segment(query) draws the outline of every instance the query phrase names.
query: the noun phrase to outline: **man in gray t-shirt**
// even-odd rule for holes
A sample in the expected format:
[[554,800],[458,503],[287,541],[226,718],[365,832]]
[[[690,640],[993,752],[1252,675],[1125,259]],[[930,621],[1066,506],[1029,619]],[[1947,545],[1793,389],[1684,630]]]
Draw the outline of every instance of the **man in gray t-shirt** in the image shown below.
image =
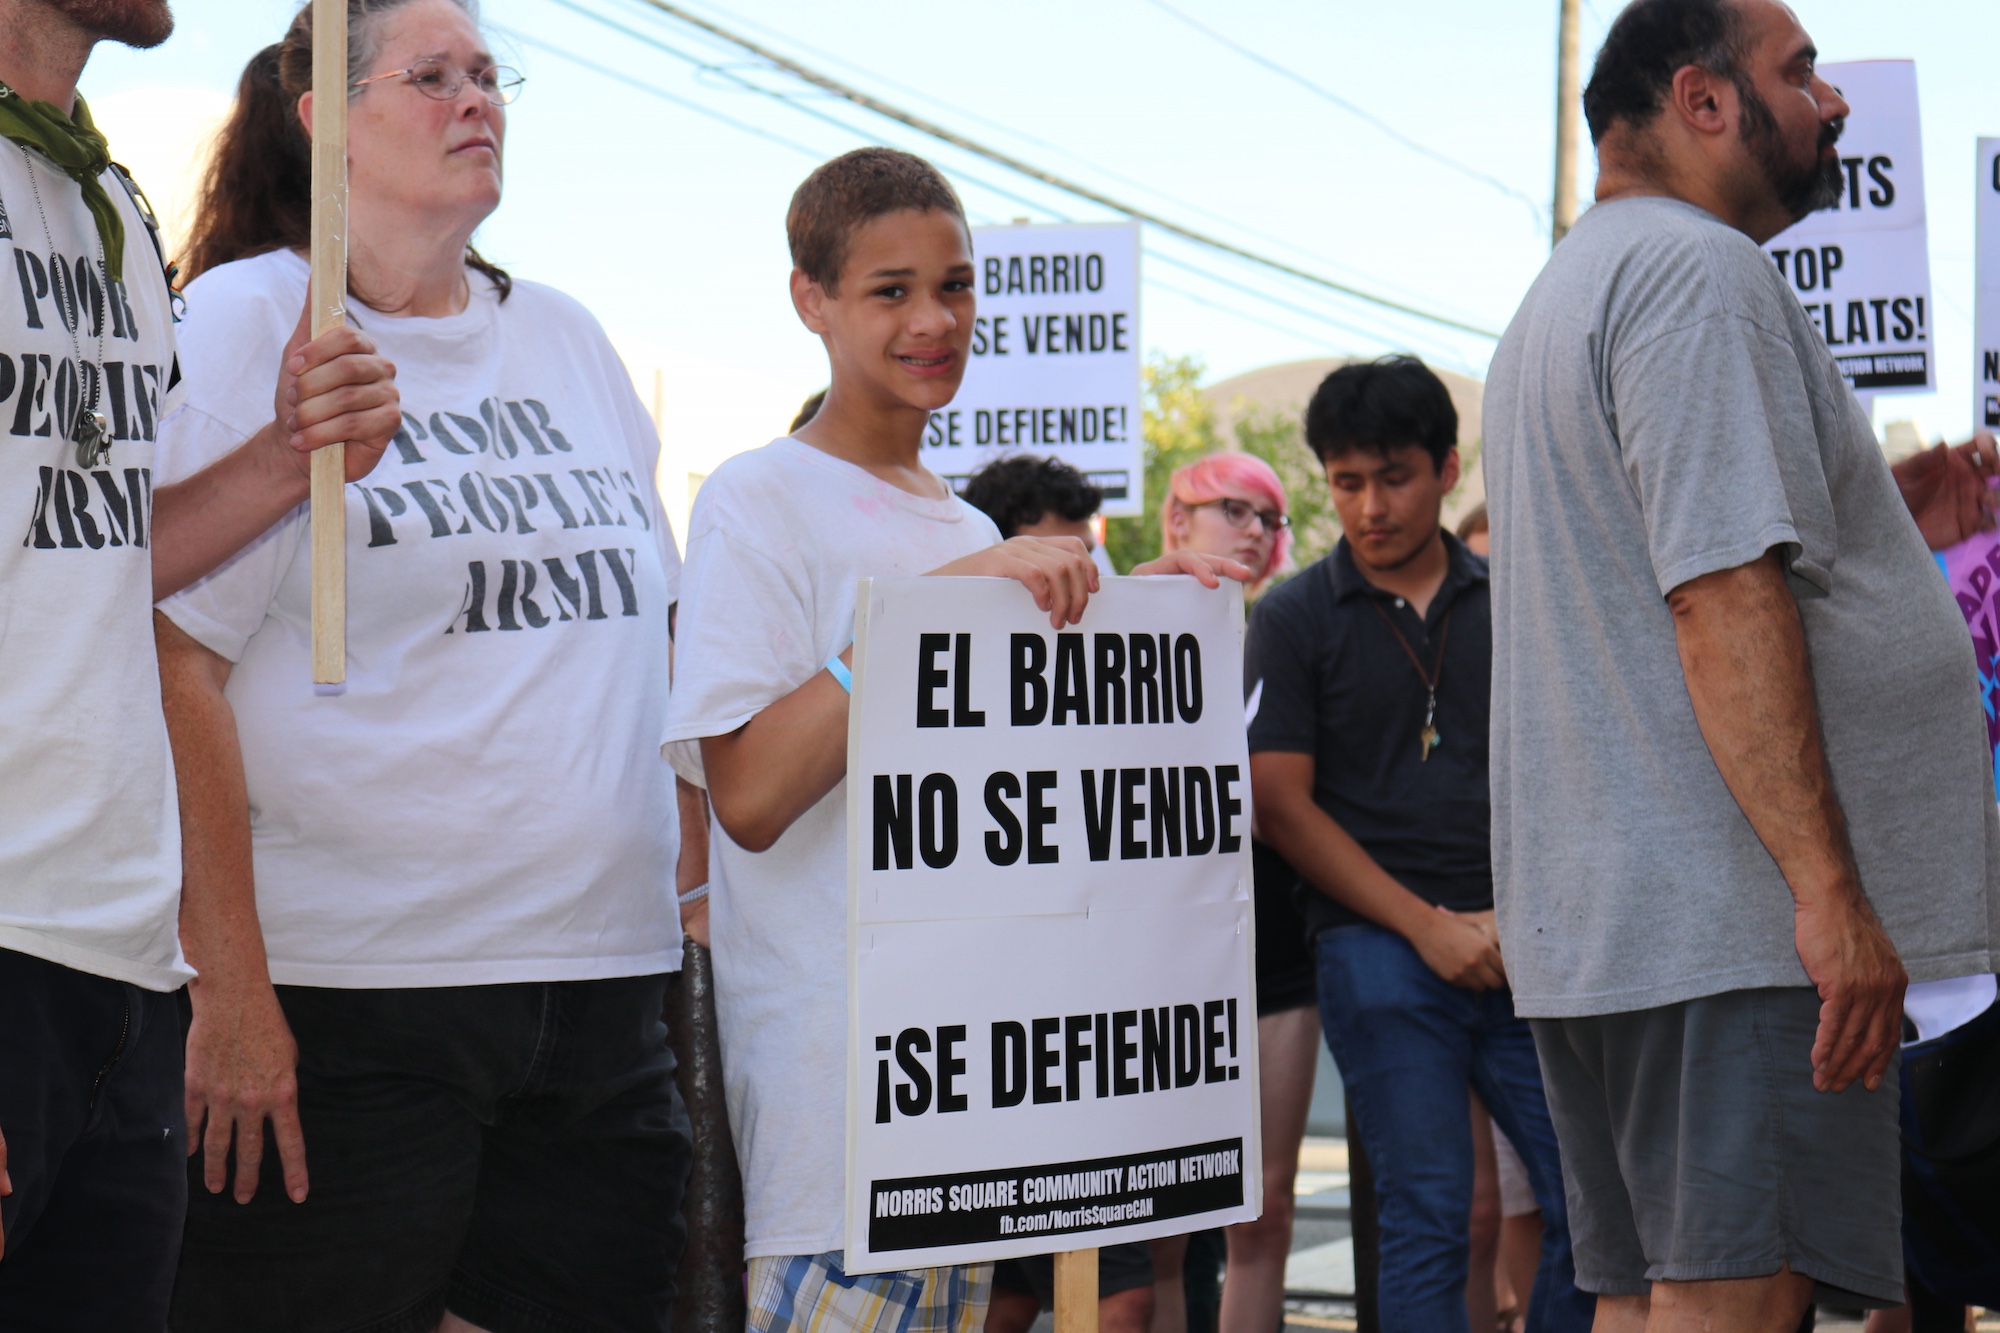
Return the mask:
[[1579,1284],[1600,1294],[1600,1330],[1642,1326],[1650,1296],[1729,1328],[1793,1328],[1817,1282],[1876,1304],[1901,1303],[1896,1092],[1879,1087],[1895,1056],[1903,982],[1993,971],[2000,830],[1975,669],[1962,622],[1926,544],[1955,541],[1979,523],[1992,445],[1928,454],[1893,475],[1828,350],[1757,244],[1833,197],[1843,100],[1813,71],[1814,48],[1790,11],[1770,0],[1636,0],[1611,27],[1584,100],[1600,164],[1597,202],[1559,246],[1507,331],[1487,382],[1485,459],[1493,535],[1492,819],[1497,909],[1516,1006],[1535,1026],[1565,1160]]

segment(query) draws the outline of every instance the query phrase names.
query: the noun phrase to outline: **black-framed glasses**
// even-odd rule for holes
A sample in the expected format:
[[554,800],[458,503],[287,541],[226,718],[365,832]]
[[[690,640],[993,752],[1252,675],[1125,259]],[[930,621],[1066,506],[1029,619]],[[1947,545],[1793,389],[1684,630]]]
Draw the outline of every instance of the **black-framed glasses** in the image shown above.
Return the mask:
[[463,71],[449,62],[434,58],[426,58],[405,69],[391,71],[357,81],[350,86],[354,91],[384,80],[403,77],[420,93],[435,100],[448,101],[454,100],[469,80],[492,105],[507,105],[517,99],[525,83],[525,76],[511,66],[493,65],[476,72]]
[[1274,536],[1292,525],[1288,515],[1275,510],[1261,510],[1247,502],[1236,498],[1223,498],[1187,506],[1193,509],[1212,507],[1219,508],[1228,525],[1238,530],[1248,530],[1253,517],[1260,523],[1264,532]]

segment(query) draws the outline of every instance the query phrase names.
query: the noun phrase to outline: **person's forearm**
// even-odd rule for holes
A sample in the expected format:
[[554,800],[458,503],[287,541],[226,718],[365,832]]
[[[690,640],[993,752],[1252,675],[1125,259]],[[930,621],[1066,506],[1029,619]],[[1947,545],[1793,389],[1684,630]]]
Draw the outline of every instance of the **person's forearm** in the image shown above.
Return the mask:
[[1258,800],[1257,820],[1262,837],[1318,892],[1365,919],[1409,938],[1427,923],[1436,910],[1393,878],[1331,817],[1312,802]]
[[199,579],[229,559],[308,497],[308,486],[301,468],[283,466],[282,445],[266,437],[278,430],[274,422],[229,453],[192,476],[154,492],[152,545],[153,595],[159,601]]
[[1697,724],[1726,786],[1781,871],[1796,901],[1805,904],[1861,893],[1845,822],[1826,763],[1801,618],[1775,553],[1753,563],[1707,575],[1675,588],[1669,597],[1679,653]]
[[680,836],[676,876],[677,892],[685,893],[701,886],[708,878],[709,831],[708,827],[709,813],[707,800],[701,789],[676,776],[676,795]]
[[[680,842],[676,872],[676,892],[684,895],[709,883],[709,802],[701,789],[676,776],[676,793]],[[697,902],[680,904],[678,916],[685,937],[705,947],[709,942],[708,922],[709,902],[705,895]]]
[[[835,788],[845,775],[849,693],[824,669],[790,694],[772,703],[734,733],[701,740],[703,762],[714,819],[738,845],[757,853],[768,849],[802,815]],[[842,653],[843,661],[851,658],[851,647]]]
[[270,987],[267,961],[255,904],[247,787],[232,710],[223,693],[229,666],[156,611],[163,707],[174,758],[182,830],[183,883],[179,921],[183,952],[198,975],[190,990],[197,1000],[210,993]]

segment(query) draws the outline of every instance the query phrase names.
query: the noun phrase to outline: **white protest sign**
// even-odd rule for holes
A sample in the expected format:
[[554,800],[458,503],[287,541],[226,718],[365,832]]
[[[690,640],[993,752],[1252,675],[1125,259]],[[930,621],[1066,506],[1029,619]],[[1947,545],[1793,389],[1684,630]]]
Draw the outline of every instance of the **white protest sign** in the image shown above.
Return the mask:
[[1077,627],[1056,633],[1020,583],[994,578],[864,580],[858,597],[849,737],[849,1035],[846,1271],[866,1273],[1075,1249],[1188,1232],[1254,1218],[1261,1211],[1247,744],[1241,704],[1241,589],[1205,590],[1189,577],[1107,578]]
[[1105,493],[1105,515],[1138,516],[1143,500],[1141,365],[1139,334],[1139,223],[985,226],[972,231],[977,283],[977,315],[968,367],[961,388],[949,407],[932,414],[925,438],[925,464],[957,487],[988,461],[1005,453],[1024,452],[1060,458],[1086,474]]
[[1981,138],[1978,142],[1978,178],[1976,188],[1976,214],[1974,423],[2000,431],[2000,138]]
[[1888,60],[1821,64],[1818,73],[1839,90],[1852,109],[1838,144],[1843,188],[1834,206],[1810,215],[1763,245],[1811,316],[1852,388],[1859,394],[1935,387],[1935,359],[1930,337],[1933,324],[1916,71],[1912,60]]

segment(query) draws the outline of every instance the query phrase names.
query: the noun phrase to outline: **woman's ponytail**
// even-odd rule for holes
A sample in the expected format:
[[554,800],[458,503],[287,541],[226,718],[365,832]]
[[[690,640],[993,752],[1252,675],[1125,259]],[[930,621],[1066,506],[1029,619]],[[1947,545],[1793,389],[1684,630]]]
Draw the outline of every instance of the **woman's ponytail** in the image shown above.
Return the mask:
[[310,146],[296,114],[297,97],[282,87],[280,68],[283,42],[259,50],[244,70],[230,114],[218,135],[202,185],[191,235],[180,266],[186,280],[222,264],[281,248],[305,249],[310,239]]

